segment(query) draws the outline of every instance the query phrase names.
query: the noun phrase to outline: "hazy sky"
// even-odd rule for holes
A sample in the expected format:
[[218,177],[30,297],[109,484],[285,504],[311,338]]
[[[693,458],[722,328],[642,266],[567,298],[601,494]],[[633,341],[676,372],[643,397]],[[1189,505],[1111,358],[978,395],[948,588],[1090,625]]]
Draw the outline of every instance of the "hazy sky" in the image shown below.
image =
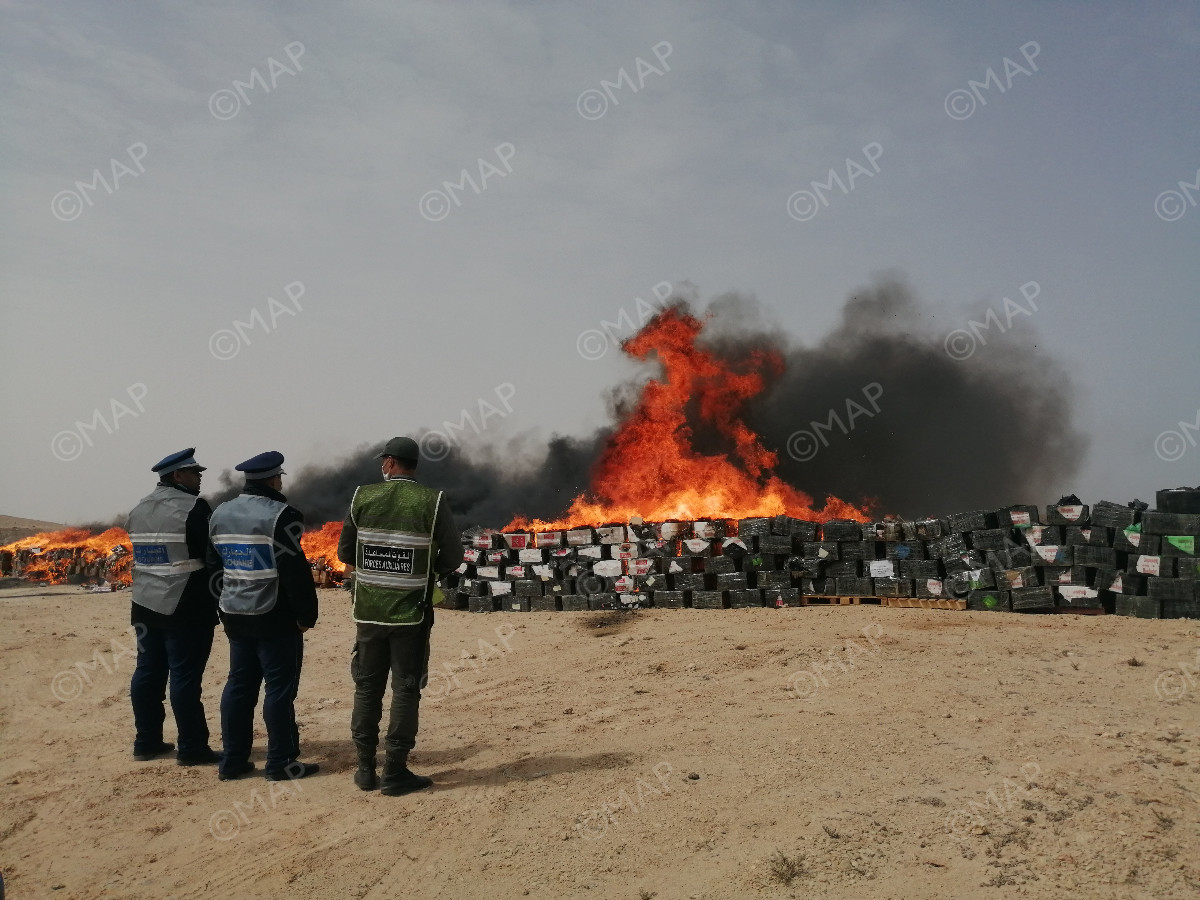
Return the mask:
[[[603,389],[639,369],[582,333],[644,309],[656,285],[690,283],[703,301],[732,290],[751,295],[800,343],[814,342],[836,322],[845,298],[883,272],[900,273],[946,333],[965,328],[981,353],[1003,350],[1003,328],[969,331],[988,307],[999,316],[1031,281],[1041,290],[1027,320],[1078,380],[1078,424],[1093,436],[1078,477],[1060,487],[1087,500],[1150,498],[1155,488],[1199,483],[1200,286],[1200,8],[1194,3],[461,3],[192,3],[0,2],[3,81],[0,391],[0,513],[77,522],[125,512],[152,486],[151,464],[190,444],[212,475],[265,448],[284,451],[292,473],[373,441],[478,414],[480,398],[500,409],[474,443],[525,432],[586,434],[604,420]],[[822,410],[798,410],[798,427]]]

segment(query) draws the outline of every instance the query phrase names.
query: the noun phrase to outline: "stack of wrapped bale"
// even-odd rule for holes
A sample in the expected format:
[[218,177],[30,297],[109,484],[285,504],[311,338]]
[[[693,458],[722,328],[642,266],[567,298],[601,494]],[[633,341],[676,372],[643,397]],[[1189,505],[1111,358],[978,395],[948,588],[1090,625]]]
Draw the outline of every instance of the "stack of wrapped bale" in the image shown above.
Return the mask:
[[1197,535],[1200,530],[1200,514],[1155,512],[1143,512],[1141,519],[1116,532],[1114,544],[1125,558],[1125,565],[1106,580],[1105,589],[1115,594],[1115,610],[1118,614],[1149,618],[1200,618],[1200,595],[1197,580],[1200,575],[1200,562],[1196,550]]

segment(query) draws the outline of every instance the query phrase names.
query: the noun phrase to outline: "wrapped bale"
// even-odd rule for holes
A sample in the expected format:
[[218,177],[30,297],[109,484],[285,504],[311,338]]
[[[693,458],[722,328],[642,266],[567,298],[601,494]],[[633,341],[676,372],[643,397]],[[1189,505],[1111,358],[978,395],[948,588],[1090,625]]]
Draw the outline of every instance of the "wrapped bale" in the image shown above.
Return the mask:
[[1073,546],[1091,546],[1112,547],[1113,539],[1109,528],[1092,525],[1090,526],[1067,526],[1066,531],[1066,544]]
[[533,535],[530,533],[503,533],[501,536],[506,546],[511,550],[519,550],[528,548],[533,546]]
[[885,558],[895,560],[923,560],[927,558],[925,544],[918,540],[903,540],[901,541],[889,541],[884,544]]
[[1194,598],[1196,582],[1192,580],[1152,576],[1147,578],[1147,593],[1150,598],[1161,600],[1189,600]]
[[562,608],[563,611],[585,611],[590,609],[589,597],[582,595],[565,595],[561,598]]
[[837,596],[855,596],[866,597],[873,596],[873,584],[872,579],[866,577],[840,576],[835,578],[835,587]]
[[720,609],[725,608],[725,599],[722,591],[697,590],[692,592],[692,608],[699,609]]
[[932,541],[949,535],[946,520],[935,518],[929,518],[905,524],[906,532],[904,537],[908,540],[915,540]]
[[1118,593],[1115,597],[1115,615],[1157,619],[1161,617],[1161,601],[1143,596],[1135,596]]
[[596,538],[594,530],[589,527],[585,528],[570,529],[566,534],[566,544],[570,547],[579,547],[596,543]]
[[763,598],[762,591],[755,589],[736,589],[729,591],[730,608],[761,608],[763,605]]
[[947,575],[970,571],[986,567],[986,561],[981,552],[972,550],[954,557],[946,557],[941,560],[942,566]]
[[515,580],[512,585],[512,592],[514,596],[521,597],[527,597],[542,596],[544,592],[542,582],[535,580],[524,580]]
[[703,591],[706,587],[706,581],[704,573],[698,573],[694,574],[677,574],[670,577],[669,582],[672,589],[680,591]]
[[658,608],[677,609],[684,608],[686,604],[684,591],[656,590],[651,592],[651,599],[654,607]]
[[1128,566],[1129,571],[1145,575],[1167,578],[1174,578],[1176,573],[1174,558],[1162,556],[1138,555],[1129,557]]
[[747,572],[754,571],[778,571],[781,567],[778,561],[782,558],[782,554],[758,553],[746,556],[742,560],[742,570]]
[[919,579],[920,578],[939,578],[942,573],[939,559],[908,559],[897,561],[898,573],[900,577]]
[[535,534],[535,547],[540,548],[554,549],[566,547],[565,533],[561,531],[552,531],[550,532],[543,532]]
[[866,574],[873,578],[893,578],[897,577],[897,571],[896,562],[890,559],[880,560],[873,559],[866,563]]
[[840,560],[874,560],[876,556],[876,543],[872,541],[843,541],[838,543],[838,555]]
[[744,539],[758,535],[766,535],[770,533],[771,529],[771,519],[767,518],[745,518],[738,521],[737,537]]
[[674,541],[690,537],[692,533],[692,522],[688,521],[669,521],[660,523],[655,526],[655,533],[658,539],[664,541]]
[[1200,579],[1200,558],[1194,557],[1189,558],[1181,557],[1176,559],[1176,575],[1180,578],[1186,578],[1194,580]]
[[826,542],[849,541],[856,541],[861,539],[861,526],[857,521],[848,519],[834,519],[822,523],[821,528],[822,540]]
[[817,529],[816,523],[791,517],[786,515],[777,515],[771,521],[770,531],[773,535],[788,536],[801,541],[810,541],[816,539]]
[[[1200,514],[1200,487],[1193,488],[1182,487],[1174,489],[1164,489],[1156,492],[1156,504],[1157,510],[1165,513],[1184,514]],[[1145,504],[1140,505],[1145,509]]]
[[1197,557],[1196,548],[1196,538],[1191,535],[1164,535],[1161,539],[1161,555],[1179,558],[1193,558]]
[[719,590],[743,590],[748,588],[748,581],[745,572],[728,572],[715,575],[716,587]]
[[1065,541],[1064,527],[1055,525],[1047,525],[1043,526],[1031,526],[1024,530],[1025,539],[1028,545],[1032,547],[1047,545],[1054,546],[1064,545]]
[[694,521],[692,532],[695,538],[706,540],[720,540],[726,538],[726,523],[722,520],[716,520],[712,521]]
[[966,573],[968,578],[969,590],[980,590],[997,588],[994,571],[989,568],[981,568],[976,570],[971,570]]
[[1087,584],[1087,569],[1082,566],[1041,566],[1043,585],[1066,584]]
[[1096,568],[1117,569],[1117,552],[1110,547],[1101,546],[1081,545],[1074,548],[1074,564]]
[[1034,546],[1035,564],[1040,565],[1069,566],[1073,564],[1075,548],[1067,545],[1043,545]]
[[1013,612],[1042,609],[1053,609],[1055,605],[1055,598],[1052,588],[1047,586],[1037,587],[1015,588],[1010,593]]
[[969,549],[964,538],[961,534],[952,534],[928,542],[928,548],[931,555],[941,559],[956,558],[968,553]]
[[817,578],[822,577],[822,561],[814,557],[791,556],[785,563],[785,569],[794,577],[800,577]]
[[522,564],[540,564],[545,563],[549,560],[546,549],[528,548],[517,551],[518,559],[517,561]]
[[1090,522],[1090,511],[1088,505],[1078,502],[1078,498],[1072,497],[1064,498],[1057,504],[1047,505],[1045,523],[1052,525],[1082,525]]
[[680,542],[680,551],[681,555],[685,555],[699,557],[709,557],[713,555],[712,550],[712,542],[705,539],[695,538],[686,540]]
[[881,597],[900,597],[907,598],[913,596],[913,581],[905,578],[887,577],[873,578],[872,596]]
[[737,572],[738,568],[735,559],[729,556],[719,556],[708,558],[704,560],[704,572],[715,575]]
[[504,599],[502,608],[506,611],[515,612],[531,612],[531,597],[525,596],[510,595]]
[[1139,511],[1133,507],[1108,501],[1101,501],[1094,505],[1091,511],[1091,522],[1098,526],[1116,529],[1123,529],[1137,522],[1139,517]]
[[998,571],[996,575],[997,587],[1001,589],[1008,589],[1041,586],[1042,580],[1038,569],[1031,566]]
[[491,596],[477,596],[473,595],[468,598],[468,608],[470,612],[492,612],[497,610],[496,599]]
[[842,577],[860,577],[862,572],[862,560],[840,560],[833,562],[826,562],[823,567],[823,574],[827,577],[839,578]]
[[926,578],[924,579],[915,579],[914,584],[914,596],[918,598],[935,599],[948,599],[950,595],[946,588],[944,580],[936,578]]
[[826,596],[834,594],[836,586],[835,579],[829,578],[802,578],[799,587],[802,595],[817,596]]
[[904,540],[906,532],[905,527],[906,523],[901,520],[891,519],[885,519],[877,522],[863,523],[861,527],[861,536],[863,541],[885,541],[894,542]]
[[605,592],[589,594],[587,598],[588,604],[588,608],[595,611],[608,610],[619,610],[625,608],[618,594]]
[[786,571],[768,570],[758,570],[755,575],[755,586],[759,588],[783,588],[792,586],[791,579],[791,573]]
[[553,594],[547,594],[542,596],[529,597],[530,601],[531,611],[537,611],[542,612],[547,611],[552,612],[562,609],[560,596]]
[[970,534],[972,547],[977,550],[986,551],[997,551],[1004,550],[1013,543],[1011,528],[995,528],[975,531]]
[[1182,618],[1195,619],[1200,619],[1200,600],[1193,598],[1161,599],[1161,617],[1168,619],[1178,619]]
[[1030,505],[1014,505],[996,511],[996,519],[998,526],[1002,527],[1022,529],[1041,524],[1040,511],[1038,507]]
[[1030,549],[1026,547],[1014,547],[1003,550],[989,551],[986,555],[986,561],[989,567],[998,570],[1005,570],[1026,568],[1033,565],[1033,555]]
[[596,533],[597,542],[602,545],[608,545],[623,544],[628,542],[629,534],[625,525],[607,525],[595,529]]
[[1126,529],[1114,531],[1113,547],[1116,551],[1134,554],[1158,555],[1161,551],[1161,537],[1157,535],[1142,534],[1140,522]]
[[1163,512],[1146,512],[1142,517],[1142,530],[1144,534],[1171,535],[1188,535],[1195,536],[1200,534],[1200,514],[1167,513]]
[[1008,591],[989,589],[987,590],[973,590],[967,593],[967,606],[968,610],[1012,612],[1011,597]]
[[947,528],[952,533],[963,533],[996,528],[996,518],[994,512],[987,510],[975,510],[957,513],[947,516]]
[[971,581],[969,572],[959,572],[948,575],[943,580],[943,585],[948,595],[955,597],[964,597],[971,589]]
[[1059,585],[1054,588],[1059,606],[1066,607],[1091,609],[1102,608],[1103,604],[1100,598],[1100,593],[1097,589],[1083,585]]
[[819,542],[803,542],[801,556],[805,558],[814,558],[826,561],[836,561],[839,557],[839,548],[837,542],[825,541]]
[[768,534],[754,536],[753,545],[750,549],[756,552],[764,554],[787,554],[792,552],[793,540],[790,536],[782,536]]

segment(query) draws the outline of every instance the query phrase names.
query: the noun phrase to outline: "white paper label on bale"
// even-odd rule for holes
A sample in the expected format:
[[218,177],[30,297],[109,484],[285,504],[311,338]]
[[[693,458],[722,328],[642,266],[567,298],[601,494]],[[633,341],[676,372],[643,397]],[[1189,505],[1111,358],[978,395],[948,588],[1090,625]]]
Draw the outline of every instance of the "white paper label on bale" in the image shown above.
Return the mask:
[[933,596],[941,596],[943,592],[943,581],[936,579],[927,579],[926,584],[927,593]]
[[651,572],[653,568],[653,560],[646,558],[628,559],[627,566],[627,574],[640,575],[645,575]]
[[464,549],[464,561],[471,564],[478,564],[483,557],[483,553],[479,549]]
[[538,549],[523,549],[518,552],[519,561],[523,563],[538,563],[544,561],[544,552]]
[[1138,572],[1144,574],[1158,576],[1161,568],[1159,556],[1139,556],[1136,568]]
[[593,534],[592,529],[588,528],[568,531],[566,536],[568,546],[582,546],[592,543],[593,539]]
[[1063,598],[1072,600],[1091,599],[1098,597],[1098,591],[1092,588],[1086,586],[1074,585],[1063,585],[1058,588],[1060,594]]
[[870,573],[871,577],[891,577],[895,575],[894,566],[893,562],[889,560],[872,560],[870,563]]
[[589,558],[599,560],[603,558],[603,547],[598,545],[591,545],[587,546],[581,546],[577,548],[577,552],[580,557]]
[[625,543],[616,545],[613,555],[620,559],[631,559],[639,555],[639,549],[637,543]]
[[1005,572],[1005,576],[1010,588],[1023,588],[1025,585],[1023,575],[1019,570],[1010,570]]
[[1034,547],[1038,554],[1044,561],[1052,562],[1056,559],[1059,553],[1059,547],[1054,545],[1042,545]]
[[512,534],[504,534],[503,537],[509,548],[519,550],[531,546],[531,535],[526,533],[516,533]]
[[627,593],[634,590],[636,586],[636,580],[629,576],[621,576],[616,579],[615,586],[616,593]]
[[1090,543],[1092,530],[1091,528],[1081,528],[1080,533],[1082,538],[1085,543]]
[[624,543],[627,538],[626,530],[624,526],[609,526],[596,529],[600,544],[617,544]]
[[697,538],[684,541],[683,543],[692,554],[698,555],[704,553],[710,546],[707,540]]
[[489,583],[489,587],[491,596],[498,596],[512,593],[512,583],[508,581],[494,581]]
[[1028,527],[1031,523],[1031,517],[1029,513],[1024,511],[1010,511],[1009,515],[1012,523],[1015,527]]
[[564,559],[569,558],[573,555],[574,550],[567,548],[550,549],[550,557],[558,559]]
[[1123,592],[1123,573],[1118,573],[1107,590],[1117,593]]
[[1066,506],[1058,506],[1057,509],[1060,515],[1068,521],[1075,521],[1079,519],[1083,511],[1083,505],[1068,505]]
[[472,538],[472,546],[477,549],[484,550],[490,550],[493,545],[493,535],[489,533],[487,534],[477,535]]
[[477,576],[481,579],[499,579],[501,571],[499,566],[480,566],[477,570]]
[[624,605],[631,605],[643,603],[646,600],[645,595],[633,593],[625,593],[617,599]]
[[543,548],[554,548],[561,547],[563,543],[563,532],[545,532],[543,533],[538,533],[536,537],[536,546]]
[[508,551],[490,551],[486,554],[487,564],[490,565],[498,565],[502,564],[508,560]]
[[554,576],[554,569],[550,564],[532,565],[533,573],[543,581],[553,580]]
[[455,571],[456,573],[461,575],[466,573],[469,564],[464,561]]
[[522,565],[508,566],[505,574],[506,578],[513,579],[524,579],[527,575],[527,567]]
[[690,526],[686,523],[668,522],[660,524],[657,528],[657,534],[661,540],[670,540],[679,537],[687,532]]
[[592,570],[595,575],[602,577],[618,577],[622,575],[623,565],[622,560],[599,560],[593,565]]
[[817,554],[818,558],[823,559],[827,558],[831,554],[823,547],[819,549]]
[[693,526],[694,533],[698,538],[709,539],[715,538],[716,534],[716,528],[714,522],[696,521]]
[[1142,535],[1140,531],[1125,530],[1124,533],[1129,543],[1135,547],[1140,547],[1140,543]]
[[651,575],[646,578],[645,583],[645,587],[654,587],[658,580],[652,575]]
[[685,572],[682,565],[679,561],[672,559],[668,564],[668,572],[672,574]]

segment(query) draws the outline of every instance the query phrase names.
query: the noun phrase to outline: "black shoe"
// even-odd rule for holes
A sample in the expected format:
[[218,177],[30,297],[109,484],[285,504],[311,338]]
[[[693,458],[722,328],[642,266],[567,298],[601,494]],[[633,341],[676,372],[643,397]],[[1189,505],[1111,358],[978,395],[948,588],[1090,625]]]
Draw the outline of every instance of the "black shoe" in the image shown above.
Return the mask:
[[375,766],[373,764],[367,765],[360,763],[354,775],[354,783],[360,790],[367,791],[374,791],[378,786],[378,779]]
[[406,760],[386,759],[383,775],[380,785],[380,793],[385,796],[401,796],[431,787],[434,782],[429,777],[416,775],[407,768]]
[[280,781],[301,779],[317,773],[319,769],[319,764],[302,763],[294,760],[282,769],[266,771],[265,776],[269,781]]
[[167,742],[160,742],[157,747],[153,747],[142,751],[135,750],[133,754],[134,761],[149,761],[167,754],[175,750],[175,744]]
[[247,760],[239,764],[223,765],[218,769],[218,776],[220,781],[236,780],[255,770],[255,764]]
[[186,753],[182,752],[177,754],[177,765],[182,766],[191,766],[219,764],[222,756],[210,748],[205,747],[201,750]]

